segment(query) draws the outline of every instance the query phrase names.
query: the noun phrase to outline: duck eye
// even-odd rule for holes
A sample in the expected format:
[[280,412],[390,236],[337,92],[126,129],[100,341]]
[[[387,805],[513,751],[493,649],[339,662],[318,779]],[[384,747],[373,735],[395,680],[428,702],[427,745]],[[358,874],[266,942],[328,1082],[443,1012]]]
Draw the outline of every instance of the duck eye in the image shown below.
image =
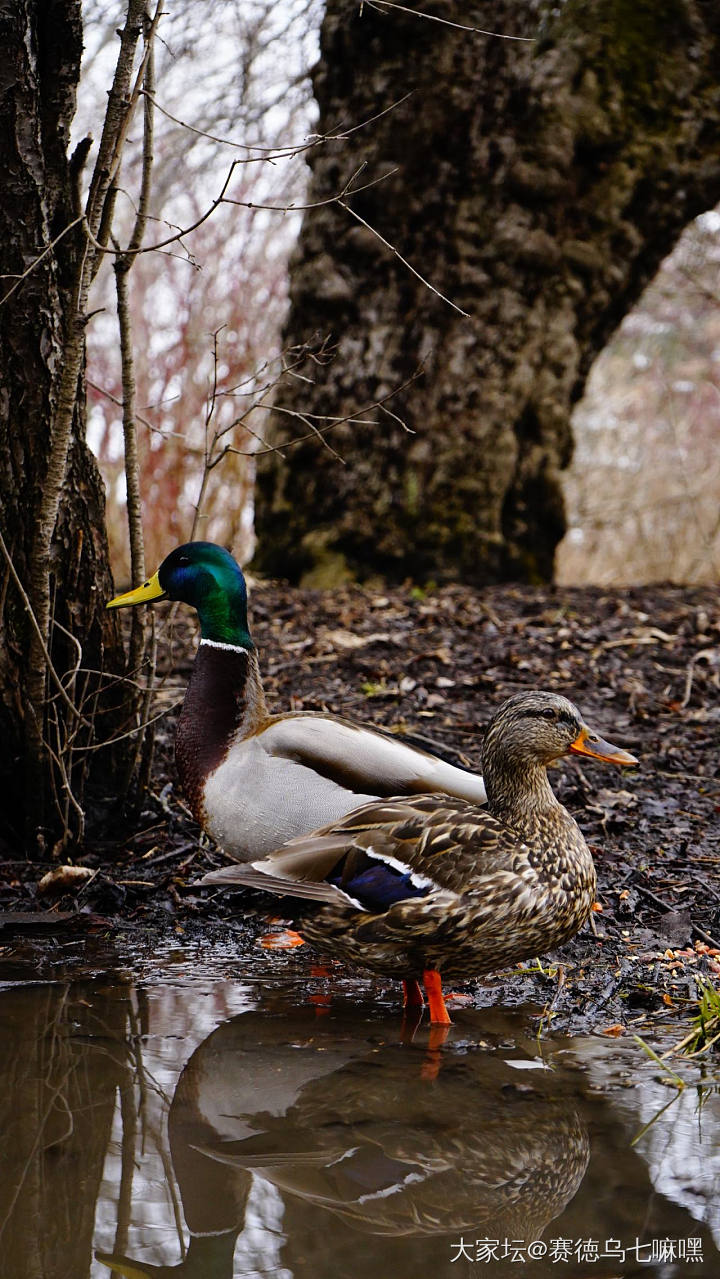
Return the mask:
[[188,566],[191,562],[188,556],[181,556],[178,560],[178,566]]
[[556,719],[556,712],[551,708],[546,708],[541,712],[543,718],[549,721]]

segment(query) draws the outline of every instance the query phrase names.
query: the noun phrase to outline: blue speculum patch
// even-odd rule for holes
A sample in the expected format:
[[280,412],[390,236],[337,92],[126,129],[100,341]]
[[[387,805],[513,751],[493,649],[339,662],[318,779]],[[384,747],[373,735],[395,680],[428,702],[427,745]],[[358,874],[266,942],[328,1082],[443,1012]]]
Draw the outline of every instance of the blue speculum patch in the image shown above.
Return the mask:
[[383,862],[366,857],[350,878],[343,879],[343,863],[336,869],[335,873],[328,877],[329,882],[337,885],[371,911],[381,911],[398,901],[426,896],[431,888],[426,885],[420,886],[412,882],[410,872],[403,873],[399,870]]

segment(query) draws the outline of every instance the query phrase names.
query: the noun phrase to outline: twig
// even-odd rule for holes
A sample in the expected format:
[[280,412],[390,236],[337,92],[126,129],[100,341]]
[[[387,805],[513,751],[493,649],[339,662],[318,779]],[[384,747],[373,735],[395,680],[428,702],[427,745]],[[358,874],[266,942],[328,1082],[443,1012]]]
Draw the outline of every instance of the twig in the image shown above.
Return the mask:
[[388,0],[365,0],[369,8],[383,8],[396,10],[413,16],[436,22],[460,30],[495,38],[518,42],[535,43],[535,38],[510,35],[453,22],[449,20],[423,11],[415,10]]
[[367,166],[364,161],[336,194],[317,201],[301,204],[297,204],[293,201],[280,205],[272,205],[226,197],[224,203],[254,210],[279,212],[284,213],[290,212],[309,211],[335,203],[342,203],[342,197],[346,195],[355,195],[374,187],[387,180],[399,171],[397,167],[390,170],[360,186],[353,185],[357,179]]
[[[677,908],[665,902],[649,889],[643,885],[636,882],[634,884],[635,890],[661,910],[666,913]],[[693,923],[691,923],[691,932],[696,936],[714,949],[720,949],[720,943],[701,928]],[[637,873],[634,869],[628,878],[634,878]]]
[[709,647],[694,654],[687,666],[686,671],[686,675],[685,688],[683,698],[680,704],[680,709],[686,709],[689,704],[692,690],[695,667],[696,662],[702,659],[706,659],[717,654],[719,649]]
[[[398,171],[393,169],[361,186],[352,185],[365,166],[364,162],[348,180],[337,194],[312,203],[298,204],[292,201],[282,205],[267,205],[255,202],[244,201],[227,196],[226,193],[236,167],[243,162],[235,159],[230,167],[219,196],[213,200],[209,208],[188,226],[179,230],[171,236],[147,246],[124,250],[127,253],[148,254],[164,248],[171,244],[179,242],[207,221],[221,204],[226,204],[258,211],[270,211],[283,213],[307,211],[335,203],[341,203],[341,197],[346,194],[354,195],[377,185],[392,176]],[[86,218],[83,225],[85,233],[97,254],[115,254],[117,249],[109,246],[96,236]]]
[[693,924],[691,931],[699,940],[703,941],[713,949],[720,949],[720,942],[711,935],[701,928]]
[[448,305],[465,318],[469,318],[469,313],[453,302],[435,287],[400,254],[398,250],[385,239],[382,235],[354,210],[341,199],[337,197],[337,204],[369,230],[414,275],[429,289]]
[[[217,208],[225,201],[224,197],[238,161],[234,161],[230,167],[219,196],[211,203],[210,207],[189,226],[163,240],[136,250],[134,252],[146,254],[164,248],[169,245],[180,241],[210,218]],[[116,250],[109,247],[96,238],[86,218],[83,223],[85,235],[99,254],[114,254]]]
[[[382,408],[386,401],[399,394],[424,374],[424,370],[420,368],[408,379],[379,400],[375,401],[352,414],[330,420],[326,426],[317,427],[311,432],[295,437],[279,446],[271,446],[244,423],[244,429],[266,446],[261,450],[243,451],[231,446],[225,446],[225,451],[244,456],[256,457],[274,453],[284,456],[281,450],[289,448],[313,438],[314,434],[324,434],[345,423],[375,425],[372,421],[364,423],[361,415],[375,408]],[[274,405],[257,405],[269,411],[283,412],[291,416],[302,416],[299,412]],[[403,427],[410,432],[412,428]]]
[[140,733],[180,707],[183,699],[179,698],[175,703],[165,708],[157,714],[132,727],[132,728],[105,741],[88,746],[83,749],[87,752],[93,752],[104,750]]
[[15,277],[7,276],[0,276],[0,279],[15,278],[15,283],[0,300],[0,307],[6,302],[21,285],[24,280],[31,274],[44,258],[49,253],[54,249],[69,232],[83,221],[83,216],[81,213],[61,231],[41,252],[30,264],[23,273]]
[[[46,663],[48,671],[68,709],[76,716],[81,715],[77,707],[70,698],[54,665],[48,648],[39,626],[29,597],[24,588],[10,556],[8,548],[0,531],[0,549],[6,562],[9,572],[21,598],[29,619],[34,630]],[[84,725],[89,728],[87,721],[83,721]]]
[[194,515],[188,541],[193,541],[196,535],[202,507],[209,482],[210,473],[214,465],[212,458],[220,433],[216,428],[212,442],[208,446],[208,434],[210,423],[215,412],[217,401],[218,338],[223,326],[213,332],[213,379],[212,388],[205,419],[205,434],[204,463],[198,496],[194,506]]
[[[411,90],[387,107],[347,130],[311,135],[304,143],[290,144],[281,148],[264,147],[257,144],[247,144],[220,137],[191,125],[175,116],[154,99],[155,105],[162,115],[189,132],[228,147],[261,153],[256,159],[271,162],[278,159],[293,158],[309,150],[320,146],[329,141],[340,141],[344,140],[359,130],[367,127],[398,107],[413,95]],[[255,162],[253,159],[243,163]]]

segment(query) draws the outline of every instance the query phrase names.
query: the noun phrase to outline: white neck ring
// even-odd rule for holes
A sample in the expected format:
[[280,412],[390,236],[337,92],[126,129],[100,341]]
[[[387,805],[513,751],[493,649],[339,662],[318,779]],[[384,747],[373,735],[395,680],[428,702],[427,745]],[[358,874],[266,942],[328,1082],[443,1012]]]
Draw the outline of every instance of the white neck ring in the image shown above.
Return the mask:
[[200,639],[200,646],[204,645],[210,647],[221,650],[247,654],[248,650],[245,646],[232,644],[224,642],[216,641],[205,638]]

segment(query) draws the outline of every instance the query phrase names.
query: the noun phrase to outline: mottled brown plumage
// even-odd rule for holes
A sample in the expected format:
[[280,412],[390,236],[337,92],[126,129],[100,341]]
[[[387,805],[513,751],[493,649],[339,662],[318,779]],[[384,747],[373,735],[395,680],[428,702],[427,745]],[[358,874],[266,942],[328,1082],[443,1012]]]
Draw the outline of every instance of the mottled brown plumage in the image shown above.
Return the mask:
[[[302,922],[301,933],[319,948],[346,961],[386,974],[416,979],[431,970],[450,980],[471,978],[556,947],[575,934],[587,918],[594,898],[596,881],[592,857],[576,822],[553,794],[546,772],[548,764],[572,751],[628,766],[637,762],[633,756],[604,742],[587,728],[576,708],[563,696],[537,691],[520,694],[506,701],[490,723],[483,748],[483,768],[488,797],[487,809],[446,796],[401,797],[367,804],[337,824],[290,843],[269,858],[242,868],[230,867],[206,876],[202,883],[239,883],[323,901],[322,909]],[[385,909],[363,909],[356,887],[358,870],[369,858],[390,867],[387,875],[409,873],[413,894]]]

